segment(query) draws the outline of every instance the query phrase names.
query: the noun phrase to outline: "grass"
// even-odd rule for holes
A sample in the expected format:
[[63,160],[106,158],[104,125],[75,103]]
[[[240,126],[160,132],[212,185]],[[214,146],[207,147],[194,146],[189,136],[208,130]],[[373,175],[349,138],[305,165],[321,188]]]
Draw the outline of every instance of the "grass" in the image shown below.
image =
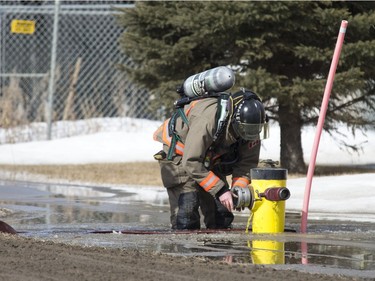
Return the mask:
[[[151,185],[162,186],[162,182],[160,176],[159,164],[156,162],[143,162],[121,163],[88,164],[78,165],[0,165],[0,170],[7,171],[14,174],[21,173],[28,173],[42,175],[52,179],[66,179],[70,181],[76,181],[91,182],[103,184],[121,184],[144,185]],[[315,173],[316,176],[349,174],[368,173],[375,173],[375,169],[358,166],[316,166]],[[288,178],[302,177],[307,176],[304,174],[289,174]]]
[[0,170],[7,171],[14,173],[21,173],[26,172],[28,173],[42,175],[52,179],[66,179],[70,181],[79,181],[100,183],[107,184],[122,184],[145,185],[155,185],[162,186],[158,162],[154,162],[115,163],[72,165],[0,165]]

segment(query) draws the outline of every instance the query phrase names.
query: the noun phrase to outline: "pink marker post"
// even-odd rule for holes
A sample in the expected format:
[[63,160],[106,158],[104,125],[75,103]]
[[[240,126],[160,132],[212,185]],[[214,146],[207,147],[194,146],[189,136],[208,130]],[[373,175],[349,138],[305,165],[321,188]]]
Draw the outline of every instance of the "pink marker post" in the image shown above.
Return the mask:
[[346,20],[342,20],[340,28],[333,57],[331,64],[327,81],[322,102],[315,136],[308,169],[307,178],[305,189],[304,199],[302,211],[301,228],[301,233],[306,233],[307,229],[307,223],[308,211],[310,196],[312,180],[315,168],[316,159],[321,135],[328,106],[328,104],[338,63],[348,23]]

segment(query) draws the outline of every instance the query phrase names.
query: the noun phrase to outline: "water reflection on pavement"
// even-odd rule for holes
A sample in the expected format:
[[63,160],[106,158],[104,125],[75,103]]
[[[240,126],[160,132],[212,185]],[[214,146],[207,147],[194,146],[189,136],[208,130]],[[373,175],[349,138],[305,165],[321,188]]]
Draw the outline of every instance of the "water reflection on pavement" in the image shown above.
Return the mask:
[[372,278],[375,276],[375,225],[370,223],[328,221],[310,222],[308,234],[299,233],[299,219],[288,215],[286,219],[286,228],[291,231],[275,235],[244,233],[249,213],[236,213],[233,230],[227,231],[211,232],[204,230],[193,232],[172,232],[169,228],[169,211],[167,194],[162,187],[120,186],[114,187],[22,182],[18,181],[0,181],[0,219],[8,223],[22,235],[80,245],[143,249],[156,251],[178,256],[200,256],[211,259],[219,259],[229,263],[262,264],[284,269],[294,269],[304,271]]
[[[14,213],[13,218],[13,223],[18,224],[23,228],[34,225],[40,224],[49,228],[53,225],[57,226],[62,224],[113,223],[122,223],[147,222],[155,212],[167,212],[168,208],[164,190],[160,188],[138,187],[113,188],[105,187],[88,187],[73,185],[52,184],[16,182],[0,182],[0,198],[1,208],[10,209]],[[159,216],[155,216],[153,220],[158,220]],[[161,218],[160,222],[165,222],[164,218]]]

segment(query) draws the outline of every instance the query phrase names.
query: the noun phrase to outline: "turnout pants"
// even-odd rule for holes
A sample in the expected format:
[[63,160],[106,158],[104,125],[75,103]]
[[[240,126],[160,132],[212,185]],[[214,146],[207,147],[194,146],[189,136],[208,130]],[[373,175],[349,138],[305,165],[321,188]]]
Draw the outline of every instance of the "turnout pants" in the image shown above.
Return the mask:
[[167,189],[170,206],[170,220],[172,229],[200,229],[201,223],[200,224],[201,218],[200,214],[202,214],[204,218],[204,223],[207,228],[225,229],[230,227],[235,216],[223,206],[218,199],[215,198],[210,194],[202,189],[195,181],[190,178],[180,164],[181,160],[181,156],[175,156],[172,161],[164,160],[159,160],[159,164],[161,169],[161,177],[164,185]]

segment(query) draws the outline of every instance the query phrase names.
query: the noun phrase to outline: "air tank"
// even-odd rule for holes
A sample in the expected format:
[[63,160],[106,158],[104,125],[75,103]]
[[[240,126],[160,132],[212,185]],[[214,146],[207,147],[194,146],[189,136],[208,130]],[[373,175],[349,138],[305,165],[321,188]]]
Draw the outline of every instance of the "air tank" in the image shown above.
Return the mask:
[[220,66],[191,76],[184,81],[183,85],[184,95],[191,97],[200,96],[205,93],[212,92],[223,92],[227,90],[233,86],[235,82],[235,76],[232,70],[224,66]]

